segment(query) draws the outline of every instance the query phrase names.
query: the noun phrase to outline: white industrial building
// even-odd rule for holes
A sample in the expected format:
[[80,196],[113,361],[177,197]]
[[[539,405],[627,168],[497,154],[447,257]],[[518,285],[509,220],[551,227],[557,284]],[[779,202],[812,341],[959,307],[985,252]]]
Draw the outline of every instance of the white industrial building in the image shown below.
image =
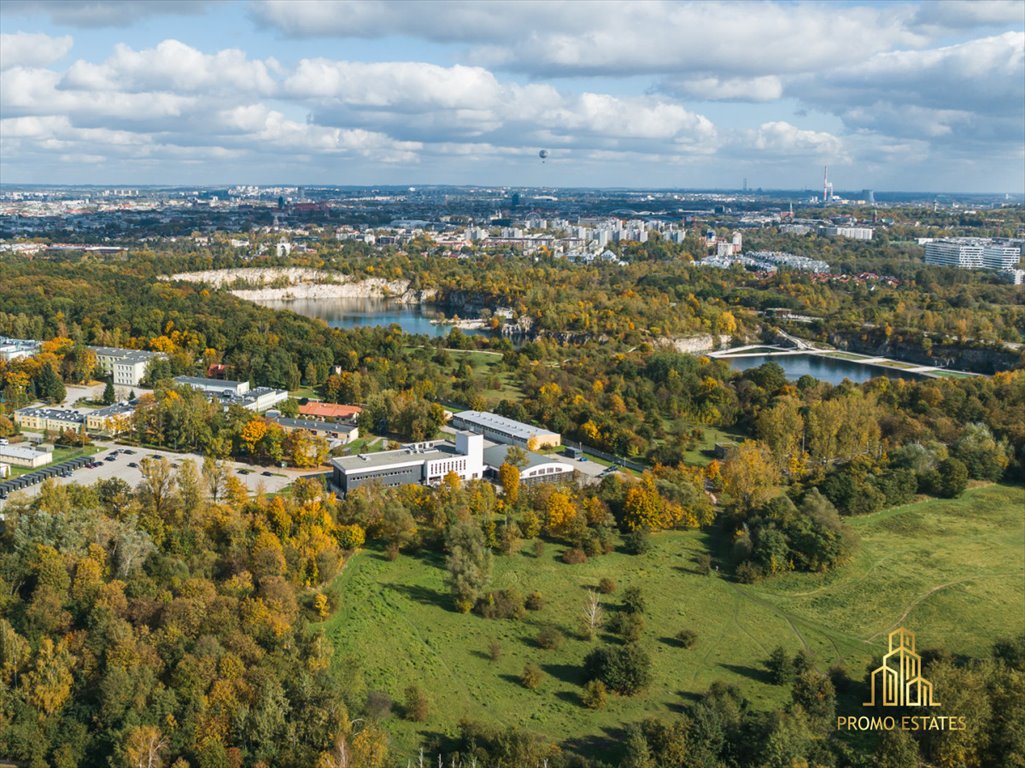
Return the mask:
[[492,413],[468,410],[454,414],[450,424],[455,428],[466,430],[479,434],[494,442],[518,445],[525,448],[555,447],[561,444],[561,434]]

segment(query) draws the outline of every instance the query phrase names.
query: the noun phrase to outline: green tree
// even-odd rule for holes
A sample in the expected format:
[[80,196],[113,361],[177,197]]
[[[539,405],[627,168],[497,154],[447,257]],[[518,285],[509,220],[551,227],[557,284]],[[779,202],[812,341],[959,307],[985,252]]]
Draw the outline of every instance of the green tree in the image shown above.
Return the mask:
[[114,404],[116,397],[114,387],[112,381],[108,380],[105,384],[102,396],[102,402],[107,405]]
[[466,614],[472,609],[485,590],[491,575],[491,551],[486,545],[484,533],[478,525],[468,522],[458,522],[449,528],[447,538],[448,555],[446,561],[449,585],[457,610]]

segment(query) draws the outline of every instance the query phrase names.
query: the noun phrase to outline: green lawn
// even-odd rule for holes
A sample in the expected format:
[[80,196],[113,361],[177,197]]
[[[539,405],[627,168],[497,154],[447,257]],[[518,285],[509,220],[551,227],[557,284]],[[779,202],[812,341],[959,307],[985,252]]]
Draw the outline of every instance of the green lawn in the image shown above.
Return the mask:
[[[557,739],[587,744],[608,737],[607,729],[653,714],[668,714],[718,679],[737,684],[759,708],[784,704],[788,692],[765,682],[762,664],[775,645],[812,649],[822,669],[839,660],[858,677],[873,654],[883,651],[886,632],[901,623],[919,634],[921,647],[943,646],[954,652],[984,654],[994,639],[1025,631],[1025,491],[1020,487],[991,485],[975,488],[958,500],[927,500],[850,521],[862,540],[853,561],[830,576],[795,574],[750,586],[696,573],[692,560],[713,542],[702,532],[673,532],[657,536],[651,553],[638,557],[616,553],[572,567],[557,560],[562,548],[549,544],[540,560],[527,552],[495,559],[492,587],[543,592],[546,607],[520,621],[484,619],[451,611],[441,558],[404,556],[392,563],[372,550],[355,555],[332,586],[340,607],[323,625],[337,648],[334,662],[340,675],[353,659],[364,672],[367,685],[400,699],[405,686],[415,682],[431,693],[432,717],[424,726],[393,718],[388,723],[400,754],[411,754],[423,733],[452,733],[463,716],[500,724],[523,725]],[[601,599],[613,611],[624,586],[641,585],[649,601],[643,642],[654,659],[654,682],[642,696],[613,699],[607,711],[594,712],[581,707],[581,661],[593,644],[575,635],[587,590],[607,575],[619,583],[618,593]],[[568,636],[559,651],[541,650],[533,639],[545,624],[558,625]],[[548,675],[539,692],[527,691],[517,678],[528,661],[538,663]],[[697,646],[685,651],[666,640],[685,627],[698,632]],[[486,657],[492,639],[501,642],[504,654],[497,663]]]

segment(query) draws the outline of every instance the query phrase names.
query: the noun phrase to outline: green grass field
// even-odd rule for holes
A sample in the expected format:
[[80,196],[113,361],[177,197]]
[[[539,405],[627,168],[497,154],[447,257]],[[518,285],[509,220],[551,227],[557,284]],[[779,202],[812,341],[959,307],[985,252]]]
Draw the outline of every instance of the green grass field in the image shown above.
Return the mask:
[[[520,725],[587,749],[622,723],[671,712],[718,679],[737,684],[757,707],[773,708],[787,701],[788,690],[766,683],[762,663],[776,645],[813,651],[821,669],[840,661],[858,678],[873,655],[884,651],[886,632],[901,624],[918,633],[920,648],[941,646],[956,653],[985,654],[995,639],[1025,631],[1025,490],[1017,486],[991,485],[973,488],[958,500],[928,500],[850,520],[861,540],[853,561],[830,575],[792,574],[755,585],[742,585],[717,575],[699,575],[692,560],[715,543],[702,532],[673,532],[656,536],[654,549],[643,557],[614,553],[573,567],[558,560],[562,548],[549,544],[540,559],[526,552],[496,559],[491,587],[543,592],[546,606],[518,621],[488,619],[455,613],[450,606],[441,557],[402,556],[393,563],[371,550],[355,555],[331,587],[340,607],[323,625],[336,646],[335,663],[339,675],[353,659],[363,669],[368,688],[382,690],[400,701],[404,687],[415,682],[428,691],[433,704],[430,722],[419,726],[394,717],[388,723],[399,754],[411,754],[425,733],[452,733],[463,716],[498,724]],[[594,644],[576,634],[587,591],[606,575],[619,584],[616,594],[601,597],[609,612],[616,610],[624,586],[641,585],[649,604],[642,642],[654,661],[654,682],[643,695],[612,699],[608,710],[594,712],[581,706],[581,661]],[[557,625],[568,636],[559,650],[543,650],[533,641],[541,626]],[[548,675],[540,690],[532,693],[517,682],[526,662],[537,662]],[[684,627],[698,632],[697,646],[686,651],[668,640]],[[491,662],[486,652],[493,639],[503,644],[501,660]]]

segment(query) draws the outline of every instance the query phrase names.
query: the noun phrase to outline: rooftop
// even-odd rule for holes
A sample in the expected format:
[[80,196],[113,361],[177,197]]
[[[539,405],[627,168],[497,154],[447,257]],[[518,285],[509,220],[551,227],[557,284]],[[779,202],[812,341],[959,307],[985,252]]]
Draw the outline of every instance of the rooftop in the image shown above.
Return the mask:
[[363,411],[359,406],[318,402],[310,402],[299,406],[299,413],[303,415],[324,417],[331,418],[345,418],[357,415]]
[[14,412],[18,415],[40,417],[50,419],[59,419],[67,421],[83,421],[86,417],[77,411],[69,409],[42,407],[25,407]]
[[[484,449],[483,454],[484,462],[487,466],[497,468],[506,462],[508,452],[512,446],[502,444],[492,446]],[[528,469],[547,464],[566,463],[551,457],[531,451],[523,451],[526,457],[526,463],[523,469]]]
[[460,419],[465,422],[495,429],[512,436],[521,438],[525,440],[538,435],[554,435],[558,434],[549,430],[504,417],[493,413],[468,410],[454,414],[454,418]]
[[457,451],[454,444],[443,441],[435,441],[430,443],[415,444],[401,449],[332,459],[330,463],[346,472],[356,472],[362,470],[376,469],[407,464],[416,464],[439,459],[460,457],[464,455]]
[[177,376],[174,380],[176,383],[197,388],[208,388],[235,389],[244,382],[188,376]]

